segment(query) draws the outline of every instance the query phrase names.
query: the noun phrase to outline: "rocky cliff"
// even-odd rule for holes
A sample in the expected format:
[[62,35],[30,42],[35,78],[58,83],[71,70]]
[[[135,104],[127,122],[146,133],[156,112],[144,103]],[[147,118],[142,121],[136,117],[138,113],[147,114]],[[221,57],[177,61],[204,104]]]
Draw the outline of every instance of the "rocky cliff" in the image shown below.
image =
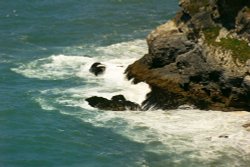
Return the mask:
[[201,109],[207,109],[228,111],[233,110],[245,110],[250,111],[250,1],[246,0],[180,0],[181,11],[178,12],[174,18],[165,24],[158,27],[148,35],[147,39],[148,47],[148,53],[128,67],[126,71],[127,77],[135,83],[141,82],[145,82],[151,86],[151,90],[143,104],[145,109],[152,107],[163,109],[172,109],[184,104],[193,105]]

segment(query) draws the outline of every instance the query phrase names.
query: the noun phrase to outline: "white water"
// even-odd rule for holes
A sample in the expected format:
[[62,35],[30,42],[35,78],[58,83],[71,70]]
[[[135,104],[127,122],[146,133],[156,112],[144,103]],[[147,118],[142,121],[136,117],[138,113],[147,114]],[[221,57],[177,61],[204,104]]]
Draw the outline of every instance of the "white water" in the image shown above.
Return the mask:
[[[78,87],[73,87],[65,89],[59,88],[55,89],[41,90],[39,96],[34,98],[41,106],[45,110],[60,110],[61,113],[76,117],[95,126],[113,129],[111,130],[133,141],[145,144],[145,151],[157,154],[169,154],[178,155],[173,160],[176,164],[181,163],[188,159],[198,162],[202,162],[209,166],[212,164],[215,166],[246,166],[250,161],[250,132],[242,127],[243,124],[250,122],[250,114],[246,112],[236,112],[228,113],[217,111],[204,111],[191,109],[187,110],[158,111],[136,112],[127,111],[123,112],[99,111],[90,107],[85,101],[85,98],[96,95],[109,98],[118,94],[123,94],[129,100],[141,103],[149,89],[147,85],[142,83],[137,85],[133,85],[125,79],[123,73],[126,67],[147,52],[145,41],[137,40],[130,42],[117,44],[105,47],[96,48],[94,52],[99,55],[94,58],[86,56],[78,56],[54,55],[47,58],[37,60],[21,66],[12,70],[27,77],[43,80],[63,80],[72,78],[76,78],[83,81],[85,85]],[[107,70],[103,76],[96,77],[88,72],[89,68],[95,61],[99,61],[107,65]],[[70,107],[78,107],[79,111],[72,112],[59,106]]]
[[[75,96],[84,97],[84,98],[96,95],[101,96],[108,98],[118,94],[122,94],[129,100],[141,103],[145,97],[145,94],[149,92],[149,88],[146,84],[142,83],[136,85],[132,85],[130,81],[125,78],[124,72],[127,66],[143,55],[146,51],[146,45],[145,41],[141,40],[134,40],[136,41],[127,42],[116,44],[106,47],[97,47],[93,52],[98,55],[94,58],[87,56],[77,56],[57,55],[53,55],[47,58],[39,59],[34,61],[27,64],[22,65],[18,68],[13,68],[12,70],[25,76],[31,78],[36,78],[42,80],[63,80],[73,78],[77,78],[80,80],[82,79],[87,86],[85,85],[81,87],[67,89],[62,91],[66,93],[71,93]],[[106,65],[106,69],[105,74],[97,77],[90,73],[89,70],[90,66],[95,62],[100,62]],[[48,90],[51,91],[57,91],[55,90]]]

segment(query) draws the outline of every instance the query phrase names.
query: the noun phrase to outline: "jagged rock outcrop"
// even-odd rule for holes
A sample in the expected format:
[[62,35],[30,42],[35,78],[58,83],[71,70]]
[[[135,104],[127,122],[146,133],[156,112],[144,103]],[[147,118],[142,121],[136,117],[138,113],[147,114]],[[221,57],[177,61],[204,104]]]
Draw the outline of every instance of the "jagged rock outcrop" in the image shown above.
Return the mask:
[[145,109],[153,107],[163,109],[172,109],[185,104],[194,105],[201,109],[207,109],[228,111],[233,110],[246,110],[250,111],[250,47],[249,43],[250,27],[250,1],[240,0],[181,0],[180,5],[182,9],[173,20],[169,21],[165,24],[158,27],[148,35],[147,40],[149,52],[140,59],[128,66],[126,73],[128,79],[132,79],[134,83],[145,82],[151,86],[151,90],[143,104]]

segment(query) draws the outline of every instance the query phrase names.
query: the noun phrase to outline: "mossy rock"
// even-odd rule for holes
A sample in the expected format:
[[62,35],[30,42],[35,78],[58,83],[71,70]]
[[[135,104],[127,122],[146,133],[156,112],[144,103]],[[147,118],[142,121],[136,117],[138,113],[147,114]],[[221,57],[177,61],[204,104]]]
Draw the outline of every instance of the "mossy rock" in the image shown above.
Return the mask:
[[215,41],[218,36],[220,31],[220,27],[214,27],[212,28],[211,28],[203,30],[203,32],[205,36],[205,42],[210,45],[217,47],[219,47],[224,50],[231,51],[234,61],[236,62],[236,60],[240,61],[241,63],[245,63],[249,58],[250,60],[250,47],[248,43],[244,40],[239,39],[235,38],[227,37],[229,38],[221,38],[219,42]]

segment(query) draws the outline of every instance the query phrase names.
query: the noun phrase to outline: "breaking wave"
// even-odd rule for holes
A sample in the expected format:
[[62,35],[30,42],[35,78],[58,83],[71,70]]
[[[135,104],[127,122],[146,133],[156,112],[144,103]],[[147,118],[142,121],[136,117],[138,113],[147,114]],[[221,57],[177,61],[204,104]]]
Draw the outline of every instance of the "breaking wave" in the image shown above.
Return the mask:
[[[149,87],[143,83],[134,85],[125,79],[124,72],[127,66],[147,52],[146,44],[142,39],[129,42],[125,42],[104,47],[97,47],[88,53],[96,53],[95,57],[91,56],[57,55],[53,55],[47,58],[39,59],[12,69],[14,71],[21,74],[26,77],[35,78],[42,80],[58,80],[75,79],[84,83],[83,85],[73,87],[39,90],[38,95],[34,95],[34,100],[39,103],[42,108],[47,111],[57,111],[75,117],[98,127],[111,128],[113,132],[121,135],[135,142],[141,143],[145,145],[145,152],[151,156],[165,157],[158,160],[157,166],[165,165],[174,162],[174,164],[184,165],[188,162],[192,166],[247,166],[250,162],[250,133],[241,126],[250,121],[250,114],[246,112],[233,112],[229,113],[217,111],[204,111],[192,109],[185,110],[181,109],[166,111],[157,110],[157,111],[136,112],[128,111],[122,112],[100,111],[91,107],[86,103],[85,98],[96,95],[108,98],[118,94],[122,94],[128,99],[135,102],[140,103],[144,100],[146,95],[149,91]],[[107,71],[99,78],[88,72],[91,64],[98,61],[106,65]],[[166,157],[171,157],[170,160]]]

